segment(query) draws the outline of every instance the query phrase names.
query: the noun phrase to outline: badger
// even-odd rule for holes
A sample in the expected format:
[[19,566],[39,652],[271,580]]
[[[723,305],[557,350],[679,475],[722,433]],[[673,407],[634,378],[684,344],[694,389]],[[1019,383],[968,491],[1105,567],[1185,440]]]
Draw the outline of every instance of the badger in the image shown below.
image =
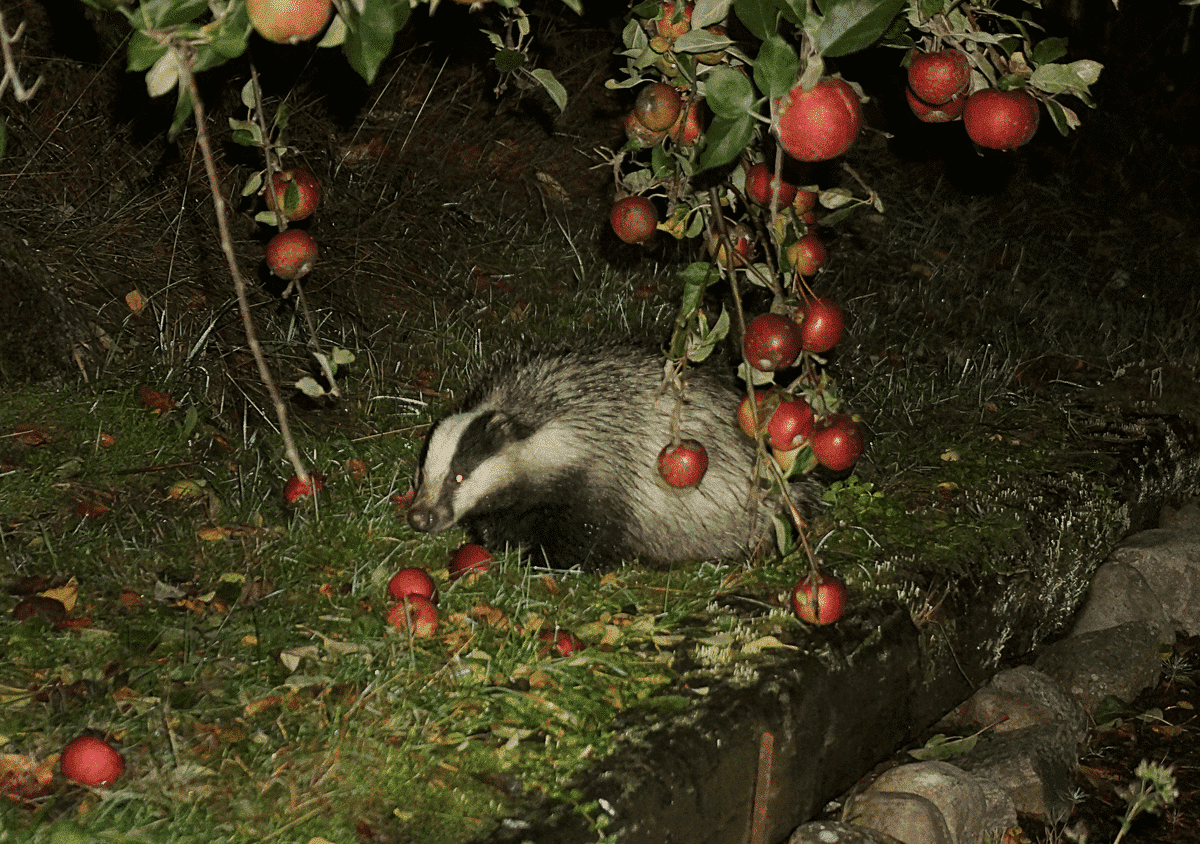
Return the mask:
[[[420,465],[417,492],[406,519],[417,532],[437,532],[459,524],[486,547],[524,546],[553,567],[602,571],[630,561],[661,565],[685,560],[726,559],[751,552],[769,533],[772,516],[781,504],[754,481],[755,443],[736,426],[736,410],[740,397],[730,371],[713,363],[689,369],[679,413],[680,437],[699,440],[708,452],[708,470],[696,487],[671,488],[658,474],[656,457],[671,437],[671,421],[679,393],[675,387],[664,388],[664,358],[656,351],[626,344],[595,343],[538,352],[511,366],[502,366],[467,398],[463,410],[440,420],[431,430]],[[796,504],[809,513],[815,496],[802,487]]]

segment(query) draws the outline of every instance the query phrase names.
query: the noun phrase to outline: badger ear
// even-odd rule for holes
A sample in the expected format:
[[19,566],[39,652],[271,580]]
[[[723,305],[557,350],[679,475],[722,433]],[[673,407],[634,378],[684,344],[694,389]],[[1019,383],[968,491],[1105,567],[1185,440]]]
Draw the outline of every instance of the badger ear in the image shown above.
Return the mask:
[[490,413],[487,418],[486,427],[487,436],[494,442],[511,442],[526,439],[534,433],[535,427],[506,412],[497,410]]

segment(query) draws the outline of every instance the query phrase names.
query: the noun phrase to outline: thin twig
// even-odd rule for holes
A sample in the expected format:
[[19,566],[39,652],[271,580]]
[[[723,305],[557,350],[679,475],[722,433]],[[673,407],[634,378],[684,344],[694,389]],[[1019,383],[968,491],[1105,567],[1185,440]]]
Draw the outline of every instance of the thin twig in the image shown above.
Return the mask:
[[286,455],[300,481],[306,485],[309,481],[309,475],[291,434],[286,406],[270,372],[255,330],[246,291],[246,284],[236,257],[229,229],[225,202],[205,124],[204,109],[191,68],[195,57],[172,42],[170,46],[179,67],[180,84],[185,85],[193,100],[193,112],[197,127],[197,142],[200,147],[209,181],[221,243],[234,284],[247,342],[257,366],[260,378],[272,402],[279,425]]

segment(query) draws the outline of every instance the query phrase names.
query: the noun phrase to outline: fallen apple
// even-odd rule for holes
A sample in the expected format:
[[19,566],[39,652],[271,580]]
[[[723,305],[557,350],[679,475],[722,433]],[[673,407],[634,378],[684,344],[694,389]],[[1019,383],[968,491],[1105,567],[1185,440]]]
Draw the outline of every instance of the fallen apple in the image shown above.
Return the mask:
[[63,750],[60,760],[60,768],[64,776],[72,780],[88,786],[99,786],[114,782],[122,775],[126,764],[123,756],[106,742],[93,736],[83,735],[71,741]]

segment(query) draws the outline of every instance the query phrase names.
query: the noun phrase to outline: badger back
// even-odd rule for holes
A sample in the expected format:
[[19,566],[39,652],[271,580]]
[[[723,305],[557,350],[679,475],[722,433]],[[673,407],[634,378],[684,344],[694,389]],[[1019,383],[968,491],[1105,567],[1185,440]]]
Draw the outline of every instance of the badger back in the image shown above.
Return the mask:
[[680,434],[703,441],[709,455],[709,471],[697,487],[679,490],[668,486],[657,473],[657,453],[669,440],[677,393],[661,390],[663,359],[656,353],[634,347],[601,345],[541,354],[504,371],[478,391],[464,412],[444,419],[432,432],[423,464],[420,487],[408,519],[417,530],[438,530],[459,523],[493,548],[513,544],[538,548],[552,565],[600,569],[634,558],[657,562],[734,556],[744,550],[768,524],[769,509],[752,485],[753,444],[738,431],[733,418],[738,397],[730,378],[709,368],[692,370],[680,415]]

